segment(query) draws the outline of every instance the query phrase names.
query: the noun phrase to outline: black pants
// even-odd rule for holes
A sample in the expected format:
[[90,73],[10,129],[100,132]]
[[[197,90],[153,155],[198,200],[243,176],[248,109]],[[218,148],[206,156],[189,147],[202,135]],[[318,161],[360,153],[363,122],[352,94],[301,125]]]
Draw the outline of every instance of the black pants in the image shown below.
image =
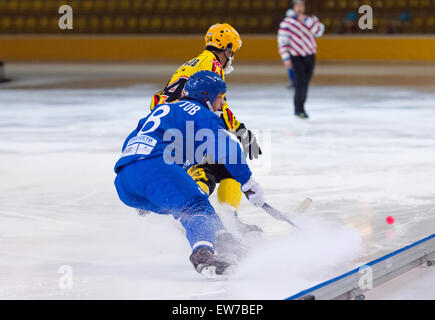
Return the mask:
[[306,56],[291,56],[292,66],[294,74],[294,80],[295,94],[294,98],[295,114],[303,113],[305,112],[304,105],[307,98],[309,83],[311,79],[315,65],[315,55],[310,55]]

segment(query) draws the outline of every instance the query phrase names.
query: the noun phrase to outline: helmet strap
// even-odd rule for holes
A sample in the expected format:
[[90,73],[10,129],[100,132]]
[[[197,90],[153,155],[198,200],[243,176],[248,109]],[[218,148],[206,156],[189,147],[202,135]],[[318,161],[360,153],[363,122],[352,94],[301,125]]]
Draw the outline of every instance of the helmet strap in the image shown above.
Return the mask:
[[227,60],[223,67],[224,69],[225,74],[230,74],[234,69],[232,65],[233,61],[232,46],[231,42],[224,51],[224,54],[227,59]]
[[212,105],[208,99],[206,102],[206,104],[209,109],[209,110],[213,112],[213,108]]
[[209,110],[216,114],[219,118],[221,116],[222,112],[223,111],[213,111],[213,109],[212,105],[208,99],[206,102],[207,107],[208,105]]
[[231,74],[229,73],[233,72],[234,68],[232,65],[233,61],[233,57],[230,56],[227,61],[224,67],[224,70],[225,74]]

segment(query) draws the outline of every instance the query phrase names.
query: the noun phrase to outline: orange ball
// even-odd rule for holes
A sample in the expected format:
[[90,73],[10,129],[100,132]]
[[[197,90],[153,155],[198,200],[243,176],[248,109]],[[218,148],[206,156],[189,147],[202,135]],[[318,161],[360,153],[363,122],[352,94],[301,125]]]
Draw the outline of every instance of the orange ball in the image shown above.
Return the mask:
[[393,216],[389,216],[386,218],[386,222],[389,224],[393,224],[395,221],[394,217]]

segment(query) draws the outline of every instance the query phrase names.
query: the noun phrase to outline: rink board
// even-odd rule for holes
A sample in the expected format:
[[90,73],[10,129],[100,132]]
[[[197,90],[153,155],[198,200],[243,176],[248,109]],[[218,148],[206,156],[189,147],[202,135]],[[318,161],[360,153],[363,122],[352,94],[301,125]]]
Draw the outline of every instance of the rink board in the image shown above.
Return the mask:
[[423,264],[427,264],[428,266],[432,263],[432,267],[435,268],[435,234],[432,235],[377,259],[339,276],[302,291],[284,300],[333,300],[360,299],[364,299],[363,293],[372,289],[402,274]]
[[[12,35],[0,35],[0,60],[36,62],[47,61],[121,61],[125,62],[136,61],[173,61],[179,63],[184,62],[186,58],[197,56],[204,48],[204,34],[166,35],[157,34],[151,35],[83,35],[78,34],[44,35],[14,34]],[[372,35],[326,35],[317,39],[318,51],[316,58],[320,61],[355,60],[363,61],[367,60],[384,61],[435,61],[435,37],[427,35],[421,36],[414,35],[410,36],[402,35],[398,36]],[[281,61],[278,51],[276,34],[265,35],[257,34],[242,35],[243,45],[236,57],[236,61]]]

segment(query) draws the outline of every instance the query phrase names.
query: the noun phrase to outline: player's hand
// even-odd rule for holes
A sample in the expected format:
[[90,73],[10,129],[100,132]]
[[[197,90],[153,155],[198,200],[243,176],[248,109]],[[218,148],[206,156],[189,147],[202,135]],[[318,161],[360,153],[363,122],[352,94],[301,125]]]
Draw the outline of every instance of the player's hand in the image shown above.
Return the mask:
[[254,134],[249,130],[245,127],[243,123],[241,123],[239,127],[236,131],[236,135],[238,139],[242,145],[243,151],[246,157],[247,157],[249,153],[249,159],[252,160],[253,158],[257,159],[262,153],[262,152],[257,142],[257,140]]
[[254,206],[261,207],[264,203],[265,202],[263,189],[262,190],[261,186],[251,177],[245,184],[241,186],[241,189],[244,193],[247,198]]

